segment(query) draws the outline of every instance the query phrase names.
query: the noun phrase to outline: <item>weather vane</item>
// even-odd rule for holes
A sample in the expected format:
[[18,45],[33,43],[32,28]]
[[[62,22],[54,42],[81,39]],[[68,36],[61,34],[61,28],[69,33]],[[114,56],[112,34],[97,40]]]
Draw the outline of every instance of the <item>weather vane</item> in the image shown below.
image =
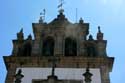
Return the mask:
[[65,0],[60,0],[60,4],[58,5],[59,11],[59,13],[63,13],[64,11],[63,7],[64,1]]
[[40,18],[39,22],[42,23],[44,22],[45,18],[46,11],[47,10],[43,9],[43,12],[40,13]]

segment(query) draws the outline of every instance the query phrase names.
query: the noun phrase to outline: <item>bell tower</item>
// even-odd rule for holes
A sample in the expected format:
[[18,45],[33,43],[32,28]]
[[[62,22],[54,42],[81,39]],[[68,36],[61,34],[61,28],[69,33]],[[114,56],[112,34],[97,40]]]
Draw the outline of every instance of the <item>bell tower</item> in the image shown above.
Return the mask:
[[[107,42],[108,41],[103,38],[104,35],[101,30],[100,25],[98,28],[97,37],[95,40],[93,37],[89,32],[89,23],[84,22],[84,21],[81,17],[78,23],[71,23],[66,17],[63,12],[64,12],[63,8],[62,7],[63,3],[62,0],[61,0],[61,4],[58,7],[60,8],[59,13],[56,18],[55,18],[49,23],[45,22],[45,21],[41,15],[39,22],[35,23],[32,23],[33,33],[34,39],[32,39],[32,35],[29,35],[25,40],[23,34],[23,29],[21,29],[21,31],[17,33],[17,39],[12,40],[13,44],[13,48],[12,53],[10,56],[4,56],[4,61],[6,66],[7,72],[5,83],[110,83],[110,80],[109,75],[112,70],[114,59],[114,57],[109,57],[106,52]],[[44,13],[45,15],[45,11],[44,9]]]

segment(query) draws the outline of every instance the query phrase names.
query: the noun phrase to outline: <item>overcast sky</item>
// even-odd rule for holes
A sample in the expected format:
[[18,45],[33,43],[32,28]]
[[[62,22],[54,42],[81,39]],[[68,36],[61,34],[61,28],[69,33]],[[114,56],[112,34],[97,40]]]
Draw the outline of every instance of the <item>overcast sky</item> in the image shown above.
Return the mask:
[[[69,20],[70,21],[74,23],[76,20],[76,7],[78,10],[78,21],[81,16],[83,18],[85,22],[89,22],[90,24],[90,32],[94,37],[95,39],[97,31],[97,26],[101,26],[102,31],[104,34],[104,39],[108,40],[107,48],[107,52],[108,56],[113,57],[115,57],[115,61],[114,63],[113,70],[110,74],[111,79],[111,83],[124,83],[125,81],[124,75],[125,75],[125,27],[125,4],[125,0],[65,0],[64,8],[65,10],[65,15]],[[32,23],[34,22],[38,22],[40,15],[40,13],[45,7],[46,11],[46,19],[44,19],[48,22],[52,21],[57,15],[58,14],[58,10],[57,6],[59,5],[59,0],[0,0],[0,39],[1,37],[0,46],[0,79],[1,83],[4,83],[6,73],[6,69],[3,60],[2,56],[6,56],[11,55],[12,49],[12,39],[16,39],[16,33],[20,31],[21,28],[24,28],[25,38],[31,33],[32,35]]]

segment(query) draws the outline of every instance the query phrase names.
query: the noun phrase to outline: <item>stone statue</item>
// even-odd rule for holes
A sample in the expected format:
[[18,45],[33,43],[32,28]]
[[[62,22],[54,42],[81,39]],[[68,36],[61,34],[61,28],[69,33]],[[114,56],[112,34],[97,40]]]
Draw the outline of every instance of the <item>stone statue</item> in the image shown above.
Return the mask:
[[20,68],[17,73],[14,77],[15,77],[15,83],[21,83],[21,79],[25,76],[21,74],[22,72],[22,70]]

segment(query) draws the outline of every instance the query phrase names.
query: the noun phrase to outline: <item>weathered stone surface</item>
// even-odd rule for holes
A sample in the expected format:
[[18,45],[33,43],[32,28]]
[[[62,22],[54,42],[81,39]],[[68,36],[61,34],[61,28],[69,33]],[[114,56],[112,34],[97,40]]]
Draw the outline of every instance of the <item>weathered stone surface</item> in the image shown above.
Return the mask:
[[[13,83],[14,81],[14,76],[16,72],[16,68],[23,67],[40,67],[42,68],[47,67],[51,67],[52,62],[48,61],[54,57],[54,58],[58,59],[58,63],[57,61],[56,66],[58,68],[86,68],[88,63],[90,68],[99,68],[101,73],[102,83],[110,83],[109,73],[110,71],[111,73],[114,60],[114,58],[112,57],[108,57],[106,51],[107,40],[103,40],[103,34],[100,29],[101,28],[98,28],[99,30],[97,34],[97,40],[93,39],[92,35],[91,34],[87,40],[87,37],[89,33],[89,23],[85,23],[81,18],[79,23],[72,23],[68,21],[68,20],[63,13],[60,13],[52,22],[48,23],[34,23],[32,24],[33,28],[34,39],[32,39],[31,35],[26,39],[23,38],[23,30],[20,31],[17,35],[17,39],[13,41],[13,50],[11,56],[4,56],[4,61],[8,72],[7,75],[5,83]],[[49,80],[33,80],[33,83],[81,83],[81,81],[71,80],[48,79]]]

